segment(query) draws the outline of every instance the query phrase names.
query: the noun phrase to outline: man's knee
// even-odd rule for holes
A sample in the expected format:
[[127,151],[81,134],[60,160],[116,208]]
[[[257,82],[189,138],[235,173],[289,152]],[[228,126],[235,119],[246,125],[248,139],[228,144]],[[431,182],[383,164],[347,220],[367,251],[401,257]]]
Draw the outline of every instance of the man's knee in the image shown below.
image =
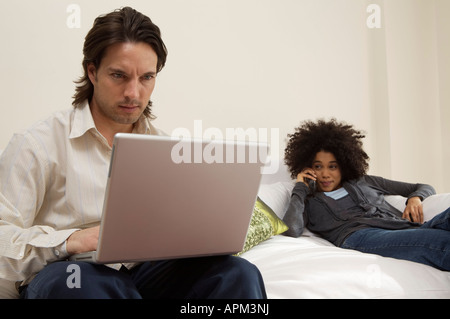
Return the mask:
[[233,256],[228,256],[223,259],[221,263],[218,263],[219,270],[217,272],[221,280],[221,284],[218,284],[217,288],[222,289],[223,297],[228,298],[257,299],[266,298],[266,295],[264,283],[261,273],[257,267],[245,259]]
[[23,298],[78,298],[95,298],[99,299],[110,298],[138,298],[140,297],[133,283],[127,275],[103,265],[99,265],[83,262],[57,262],[48,265],[42,270],[37,275],[28,286],[22,295]]
[[246,278],[255,278],[257,279],[261,277],[259,270],[256,266],[245,259],[243,258],[233,256],[229,256],[226,260],[226,267],[234,270],[234,276],[245,279]]

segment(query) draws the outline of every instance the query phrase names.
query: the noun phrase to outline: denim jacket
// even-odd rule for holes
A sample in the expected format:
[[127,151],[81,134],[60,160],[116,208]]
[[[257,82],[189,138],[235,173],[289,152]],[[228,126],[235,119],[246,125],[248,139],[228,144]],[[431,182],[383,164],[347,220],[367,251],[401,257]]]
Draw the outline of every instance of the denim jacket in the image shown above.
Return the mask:
[[308,188],[303,182],[297,182],[293,189],[290,202],[283,220],[290,229],[284,234],[295,238],[302,234],[304,227],[326,239],[337,246],[341,245],[348,236],[357,230],[370,227],[389,229],[403,229],[419,227],[421,225],[402,218],[402,213],[387,202],[383,196],[388,195],[400,195],[409,198],[417,196],[423,199],[436,193],[432,186],[424,184],[414,184],[394,181],[375,176],[366,175],[360,179],[342,183],[349,194],[340,200],[335,200],[327,196],[322,192],[317,192],[312,195],[308,195]]

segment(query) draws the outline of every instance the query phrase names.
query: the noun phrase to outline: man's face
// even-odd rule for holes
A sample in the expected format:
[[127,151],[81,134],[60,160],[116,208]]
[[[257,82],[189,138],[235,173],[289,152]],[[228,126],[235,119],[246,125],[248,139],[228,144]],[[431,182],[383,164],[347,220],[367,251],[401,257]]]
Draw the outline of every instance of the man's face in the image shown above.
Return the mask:
[[127,43],[115,44],[107,48],[99,67],[97,68],[92,64],[88,65],[88,75],[94,87],[94,92],[92,100],[90,104],[92,113],[97,127],[100,130],[105,127],[121,128],[122,131],[130,130],[132,126],[139,118],[148,104],[155,85],[155,79],[157,72],[157,55],[150,45],[143,42],[135,43]]

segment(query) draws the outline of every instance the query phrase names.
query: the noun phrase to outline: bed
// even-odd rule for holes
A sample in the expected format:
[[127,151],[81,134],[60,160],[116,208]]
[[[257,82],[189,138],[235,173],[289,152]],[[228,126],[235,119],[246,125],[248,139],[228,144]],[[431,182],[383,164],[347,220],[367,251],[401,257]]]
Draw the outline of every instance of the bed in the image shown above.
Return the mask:
[[[240,256],[255,264],[260,270],[265,282],[267,294],[269,299],[329,298],[450,298],[450,272],[444,272],[422,264],[382,257],[339,248],[306,230],[300,238],[291,238],[278,233],[284,230],[279,226],[289,199],[291,190],[294,184],[290,179],[286,169],[282,166],[276,174],[264,175],[258,193],[258,203],[264,203],[265,207],[256,205],[254,214],[258,210],[270,211],[271,217],[256,225],[252,225],[253,237],[251,242],[247,242],[245,250]],[[450,207],[450,193],[431,196],[424,201],[425,218],[428,219]],[[17,292],[13,283],[0,279],[0,298],[18,298]],[[400,209],[404,208],[405,199],[398,196],[392,196],[387,200]]]
[[[450,272],[441,271],[426,265],[339,248],[306,230],[302,236],[298,238],[287,237],[275,232],[270,236],[255,244],[239,256],[255,264],[260,270],[264,279],[269,299],[322,298],[369,298],[373,299],[390,298],[450,298]],[[277,174],[264,176],[257,196],[281,219],[289,201],[291,189],[295,185],[290,179],[285,166],[280,169]],[[450,207],[450,193],[431,196],[424,201],[424,212],[426,220]],[[398,196],[389,196],[388,201],[393,205],[401,210],[405,207],[405,198]]]

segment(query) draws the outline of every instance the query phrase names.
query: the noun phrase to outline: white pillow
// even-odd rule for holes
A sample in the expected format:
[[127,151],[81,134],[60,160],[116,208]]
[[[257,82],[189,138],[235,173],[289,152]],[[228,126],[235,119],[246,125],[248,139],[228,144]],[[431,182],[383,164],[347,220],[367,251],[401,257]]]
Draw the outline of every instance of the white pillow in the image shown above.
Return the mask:
[[450,193],[440,193],[442,194],[438,194],[427,197],[423,202],[424,216],[424,220],[427,221],[434,217],[436,215],[443,212],[444,211],[449,208],[450,208]]
[[[292,190],[296,183],[294,180],[289,182],[279,182],[271,184],[266,185],[266,184],[261,185],[258,193],[258,197],[272,209],[277,216],[282,220],[284,216],[289,204]],[[306,228],[305,228],[301,236],[318,237],[318,236],[311,232]]]
[[295,184],[294,180],[293,182],[278,182],[271,184],[261,184],[258,193],[258,197],[273,210],[276,215],[281,219],[283,219],[286,210],[289,204],[290,199],[292,190]]
[[[424,217],[424,221],[428,221],[438,214],[441,213],[450,207],[450,193],[442,193],[427,197],[423,202]],[[392,205],[398,209],[403,212],[406,206],[406,198],[401,196],[386,196],[386,200]]]

